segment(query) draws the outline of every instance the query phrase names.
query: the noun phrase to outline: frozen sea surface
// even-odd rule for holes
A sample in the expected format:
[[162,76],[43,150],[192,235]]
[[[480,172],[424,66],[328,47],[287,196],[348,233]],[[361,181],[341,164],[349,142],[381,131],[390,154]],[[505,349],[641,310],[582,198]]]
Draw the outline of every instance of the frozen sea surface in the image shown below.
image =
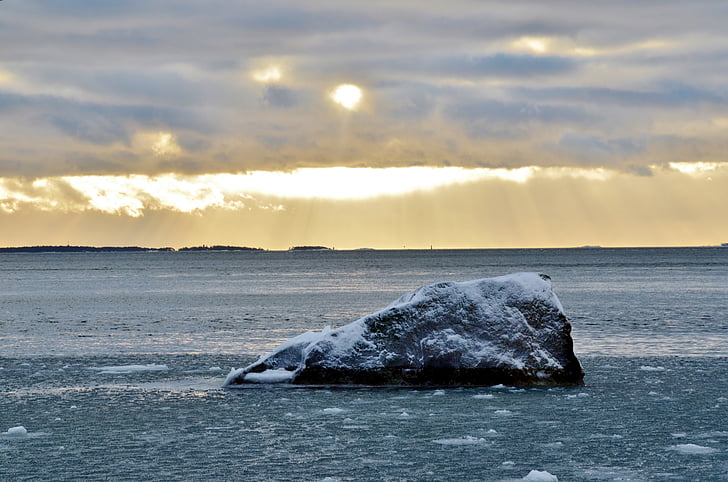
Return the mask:
[[[656,250],[538,250],[443,252],[211,253],[0,256],[0,480],[516,480],[550,474],[561,480],[728,480],[728,248]],[[307,330],[340,325],[387,305],[401,294],[436,280],[465,280],[517,271],[539,271],[552,275],[554,287],[574,327],[577,354],[586,369],[585,386],[567,389],[518,389],[510,387],[439,389],[255,387],[231,390],[219,388],[231,368],[243,366],[287,338]]]

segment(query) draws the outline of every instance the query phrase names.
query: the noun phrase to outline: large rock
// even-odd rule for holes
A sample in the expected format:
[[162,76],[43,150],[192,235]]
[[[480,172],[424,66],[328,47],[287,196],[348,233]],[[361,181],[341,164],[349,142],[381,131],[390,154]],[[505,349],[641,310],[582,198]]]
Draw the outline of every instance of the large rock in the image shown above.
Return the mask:
[[230,387],[251,383],[289,383],[311,385],[361,384],[366,385],[456,385],[485,386],[498,384],[519,385],[566,385],[583,383],[583,370],[574,354],[570,326],[558,299],[552,290],[549,276],[532,273],[520,273],[500,277],[460,283],[444,282],[422,287],[400,298],[384,309],[334,330],[326,328],[321,332],[308,332],[288,340],[271,353],[245,368],[231,371],[224,385]]

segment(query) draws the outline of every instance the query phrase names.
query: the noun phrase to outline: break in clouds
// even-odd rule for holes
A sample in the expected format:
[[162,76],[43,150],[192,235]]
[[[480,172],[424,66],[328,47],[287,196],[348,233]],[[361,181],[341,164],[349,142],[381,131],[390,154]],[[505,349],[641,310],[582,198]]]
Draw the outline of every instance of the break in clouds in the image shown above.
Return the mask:
[[[195,175],[340,166],[378,168],[416,166],[480,168],[567,167],[616,170],[644,176],[669,163],[721,162],[728,146],[728,91],[725,87],[728,7],[720,2],[477,2],[249,2],[135,1],[116,2],[7,0],[0,4],[0,145],[0,177],[37,178],[110,174],[156,176],[168,173]],[[339,85],[357,86],[361,95],[352,106],[334,95]]]

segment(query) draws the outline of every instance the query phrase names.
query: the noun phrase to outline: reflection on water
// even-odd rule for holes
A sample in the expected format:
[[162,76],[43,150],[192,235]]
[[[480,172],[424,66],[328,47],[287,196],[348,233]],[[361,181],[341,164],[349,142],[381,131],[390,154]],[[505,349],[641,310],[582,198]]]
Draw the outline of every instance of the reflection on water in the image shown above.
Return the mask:
[[728,304],[728,248],[682,248],[678,249],[613,249],[348,252],[239,252],[123,253],[20,255],[3,254],[0,266],[0,296],[3,325],[1,335],[6,356],[133,353],[204,353],[261,354],[300,332],[345,324],[384,307],[403,294],[425,284],[445,280],[460,281],[521,271],[547,272],[574,328],[578,353],[626,355],[643,353],[694,356],[728,356]]

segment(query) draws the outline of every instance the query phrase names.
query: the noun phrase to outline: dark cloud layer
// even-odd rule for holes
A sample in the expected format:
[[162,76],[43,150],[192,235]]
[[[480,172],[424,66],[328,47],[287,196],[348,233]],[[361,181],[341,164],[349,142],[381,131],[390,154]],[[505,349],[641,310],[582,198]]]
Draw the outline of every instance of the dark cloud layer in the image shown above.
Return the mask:
[[[385,2],[287,1],[256,2],[127,0],[123,2],[10,0],[0,2],[0,176],[21,175],[31,177],[69,172],[224,172],[334,165],[363,166],[450,165],[470,166],[579,165],[608,167],[646,175],[651,165],[669,162],[723,161],[728,123],[728,91],[724,82],[728,69],[728,6],[721,2],[587,2],[560,0],[552,2],[428,1]],[[328,95],[338,83],[357,83],[365,92],[360,109],[351,113],[334,104]],[[175,143],[162,147],[153,136],[169,135]],[[276,67],[280,77],[254,74]]]

